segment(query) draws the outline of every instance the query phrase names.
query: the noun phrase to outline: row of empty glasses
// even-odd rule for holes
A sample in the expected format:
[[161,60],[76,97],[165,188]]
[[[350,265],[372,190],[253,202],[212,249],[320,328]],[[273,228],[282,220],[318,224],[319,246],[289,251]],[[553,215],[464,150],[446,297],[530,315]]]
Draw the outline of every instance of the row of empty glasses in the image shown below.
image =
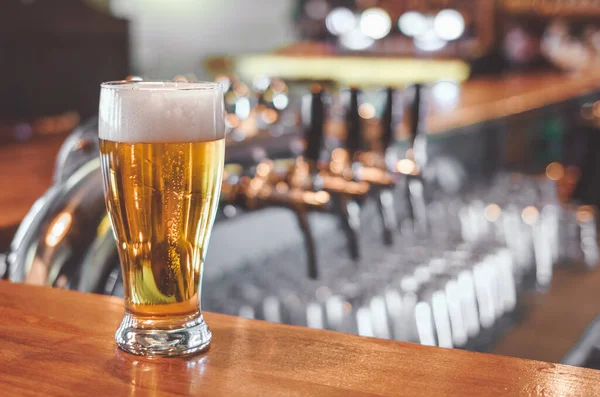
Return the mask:
[[300,248],[290,248],[262,264],[251,264],[235,272],[223,275],[219,282],[207,283],[203,298],[206,309],[252,318],[424,344],[483,350],[515,320],[520,295],[525,290],[550,285],[553,267],[560,263],[577,262],[592,266],[597,263],[596,212],[589,207],[569,208],[559,204],[554,182],[546,178],[501,174],[490,183],[472,188],[468,193],[451,196],[432,191],[426,210],[428,230],[424,233],[406,220],[400,226],[393,246],[385,247],[379,239],[375,206],[368,202],[362,207],[361,242],[363,256],[358,262],[346,258],[342,239],[336,235],[319,238],[319,252],[323,269],[319,281],[306,278]]

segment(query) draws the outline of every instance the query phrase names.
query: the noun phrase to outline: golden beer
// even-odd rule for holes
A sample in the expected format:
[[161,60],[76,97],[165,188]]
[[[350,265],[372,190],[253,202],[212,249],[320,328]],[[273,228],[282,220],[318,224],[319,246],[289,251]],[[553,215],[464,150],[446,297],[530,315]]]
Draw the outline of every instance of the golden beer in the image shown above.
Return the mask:
[[125,316],[115,336],[118,346],[125,351],[141,355],[179,356],[201,351],[210,344],[211,333],[202,316],[200,301],[203,266],[220,195],[225,150],[223,96],[221,85],[209,83],[166,82],[116,82],[101,84],[99,131],[101,160],[107,208],[115,236],[121,264],[124,288]]
[[106,205],[113,225],[123,269],[124,294],[127,310],[139,317],[192,316],[199,312],[200,278],[212,225],[216,212],[221,184],[224,155],[224,139],[214,141],[181,143],[123,143],[101,140],[100,145],[104,175],[107,185]]

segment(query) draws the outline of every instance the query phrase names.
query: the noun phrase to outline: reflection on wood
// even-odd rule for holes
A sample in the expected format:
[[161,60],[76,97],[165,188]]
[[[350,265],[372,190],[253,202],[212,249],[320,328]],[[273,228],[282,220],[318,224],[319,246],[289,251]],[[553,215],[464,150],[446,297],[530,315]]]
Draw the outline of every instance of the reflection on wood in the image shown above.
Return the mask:
[[57,136],[51,138],[33,141],[28,143],[0,146],[0,248],[6,247],[9,243],[15,229],[34,203],[48,188],[52,182],[54,163],[64,136]]
[[186,395],[235,396],[250,395],[348,396],[386,395],[447,396],[483,395],[488,396],[526,396],[543,394],[592,396],[600,394],[600,372],[561,365],[367,338],[344,334],[269,323],[207,313],[206,319],[213,332],[213,343],[207,354],[184,359],[151,359],[132,356],[117,350],[112,336],[123,314],[123,301],[116,298],[0,282],[0,300],[2,347],[0,366],[0,380],[5,395],[72,396],[91,393],[98,395],[135,395],[154,394],[163,396]]

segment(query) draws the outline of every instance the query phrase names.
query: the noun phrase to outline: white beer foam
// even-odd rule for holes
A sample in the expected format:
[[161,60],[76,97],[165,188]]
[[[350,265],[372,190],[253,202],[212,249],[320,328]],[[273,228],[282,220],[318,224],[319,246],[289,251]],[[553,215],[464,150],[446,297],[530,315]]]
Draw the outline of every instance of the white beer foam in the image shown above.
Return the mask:
[[223,94],[219,83],[137,82],[129,83],[102,84],[99,112],[99,138],[106,140],[128,143],[154,143],[211,141],[224,138],[225,132]]

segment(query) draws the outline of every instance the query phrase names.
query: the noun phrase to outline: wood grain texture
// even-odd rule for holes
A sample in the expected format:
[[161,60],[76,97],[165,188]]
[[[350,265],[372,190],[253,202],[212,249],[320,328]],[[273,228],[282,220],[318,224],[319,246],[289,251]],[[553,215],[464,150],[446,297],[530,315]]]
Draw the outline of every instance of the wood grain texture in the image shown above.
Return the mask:
[[600,73],[575,74],[571,75],[557,73],[543,72],[545,73],[485,77],[471,80],[462,85],[456,103],[448,104],[432,101],[432,111],[428,121],[429,132],[435,133],[444,132],[451,129],[518,114],[551,105],[560,103],[586,94],[600,91]]
[[8,233],[15,229],[34,203],[48,188],[52,182],[55,160],[65,136],[58,136],[24,143],[0,146],[0,247],[5,246],[8,238],[13,237]]
[[117,298],[0,282],[0,382],[3,396],[77,396],[82,395],[127,396],[147,395],[154,396],[198,395],[221,396],[374,396],[393,395],[438,396],[508,396],[563,395],[600,396],[600,371],[505,357],[423,346],[289,326],[208,313],[204,316],[213,332],[213,344],[206,354],[185,359],[151,359],[132,356],[117,349],[112,338],[123,312],[123,302]]

